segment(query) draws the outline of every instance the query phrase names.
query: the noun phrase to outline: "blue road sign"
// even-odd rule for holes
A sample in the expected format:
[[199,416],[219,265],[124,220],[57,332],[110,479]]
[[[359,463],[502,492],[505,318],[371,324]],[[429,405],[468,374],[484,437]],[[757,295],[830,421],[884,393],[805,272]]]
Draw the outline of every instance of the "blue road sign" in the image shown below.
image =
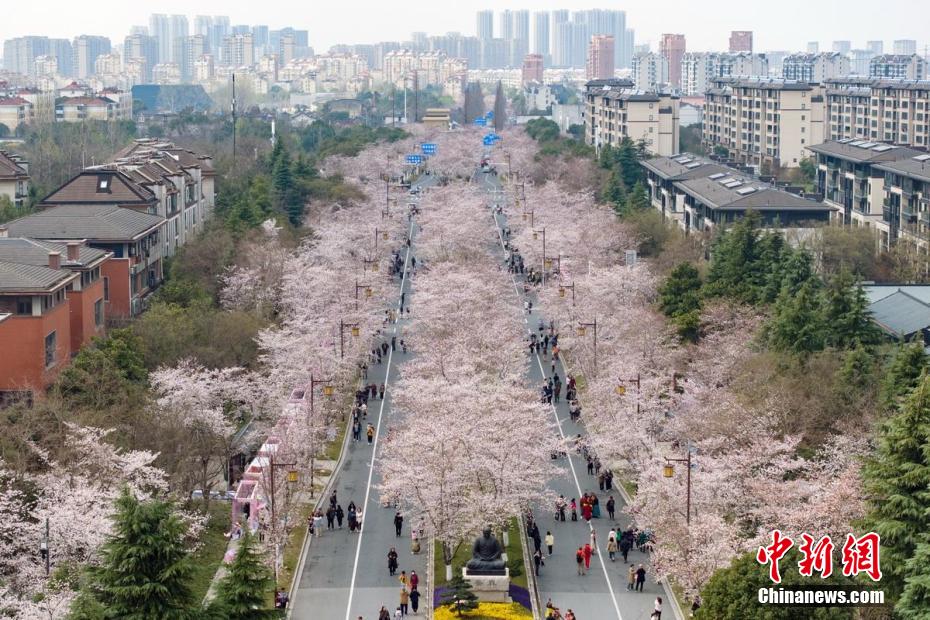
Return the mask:
[[418,165],[423,162],[423,156],[415,154],[413,155],[407,155],[405,160],[407,164]]
[[421,149],[424,155],[434,155],[437,151],[437,144],[433,143],[421,143]]
[[485,126],[487,125],[487,121],[486,119],[482,117],[483,118],[476,118],[474,122],[476,125],[481,126]]
[[486,113],[486,117],[488,120],[492,120],[494,117],[494,115],[493,111],[489,111]]

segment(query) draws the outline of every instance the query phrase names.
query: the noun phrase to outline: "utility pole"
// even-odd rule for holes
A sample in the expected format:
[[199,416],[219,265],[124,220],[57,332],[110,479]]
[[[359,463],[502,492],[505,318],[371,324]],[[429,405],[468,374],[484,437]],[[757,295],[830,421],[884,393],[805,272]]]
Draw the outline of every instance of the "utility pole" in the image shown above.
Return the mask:
[[414,92],[415,106],[414,123],[418,122],[418,70],[414,70]]
[[391,98],[392,106],[392,127],[396,127],[396,84],[392,84]]
[[233,162],[235,165],[236,155],[236,133],[237,107],[235,87],[235,73],[232,73],[232,122],[233,126],[232,141],[232,148]]

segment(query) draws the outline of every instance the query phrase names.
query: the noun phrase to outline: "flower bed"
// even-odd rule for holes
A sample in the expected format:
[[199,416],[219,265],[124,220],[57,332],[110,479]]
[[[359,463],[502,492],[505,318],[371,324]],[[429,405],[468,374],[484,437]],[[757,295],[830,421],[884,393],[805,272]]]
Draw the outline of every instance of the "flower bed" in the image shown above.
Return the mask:
[[[461,617],[473,620],[522,620],[532,618],[532,613],[524,607],[517,603],[480,603],[477,609],[467,612]],[[434,616],[434,620],[455,620],[459,617],[447,607],[438,607],[435,611]]]

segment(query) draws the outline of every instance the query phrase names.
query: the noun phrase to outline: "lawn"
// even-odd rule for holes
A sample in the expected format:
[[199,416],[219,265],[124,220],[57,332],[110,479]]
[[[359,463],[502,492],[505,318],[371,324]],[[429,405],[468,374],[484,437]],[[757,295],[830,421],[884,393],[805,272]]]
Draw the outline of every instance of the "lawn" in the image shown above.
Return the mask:
[[210,516],[205,529],[201,536],[199,549],[192,555],[193,571],[191,578],[191,587],[196,599],[201,601],[206,594],[214,576],[223,559],[228,542],[225,535],[230,529],[231,509],[229,502],[213,500],[210,504],[209,512]]

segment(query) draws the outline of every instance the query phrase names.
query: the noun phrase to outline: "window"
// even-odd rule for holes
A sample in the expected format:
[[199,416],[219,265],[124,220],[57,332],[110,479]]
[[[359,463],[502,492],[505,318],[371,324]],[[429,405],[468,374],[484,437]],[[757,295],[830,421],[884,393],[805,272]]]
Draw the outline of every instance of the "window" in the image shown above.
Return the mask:
[[103,299],[98,299],[94,305],[94,314],[95,326],[99,328],[103,326],[104,318]]
[[45,364],[46,368],[52,367],[56,361],[57,339],[57,332],[53,331],[45,337]]
[[98,176],[97,189],[97,193],[110,193],[111,190],[110,187],[111,180],[109,176],[105,175]]
[[103,280],[104,296],[104,300],[108,302],[110,301],[109,288],[109,277],[104,277]]
[[17,300],[17,309],[16,311],[18,315],[32,315],[32,299],[28,297],[26,298],[21,298]]

